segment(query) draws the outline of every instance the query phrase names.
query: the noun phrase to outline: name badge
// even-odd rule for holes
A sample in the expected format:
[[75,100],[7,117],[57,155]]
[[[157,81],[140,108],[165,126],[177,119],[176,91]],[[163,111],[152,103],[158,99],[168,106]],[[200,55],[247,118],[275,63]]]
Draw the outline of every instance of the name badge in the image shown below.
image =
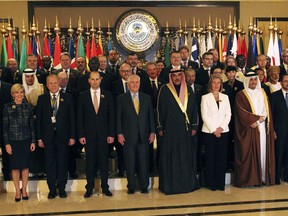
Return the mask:
[[55,124],[56,122],[56,117],[54,116],[52,116],[51,119],[52,124]]

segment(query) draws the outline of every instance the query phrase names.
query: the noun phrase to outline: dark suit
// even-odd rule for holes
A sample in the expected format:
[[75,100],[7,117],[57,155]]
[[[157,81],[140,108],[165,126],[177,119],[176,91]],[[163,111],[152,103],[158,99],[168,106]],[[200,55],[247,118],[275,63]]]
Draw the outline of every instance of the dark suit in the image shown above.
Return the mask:
[[287,158],[288,152],[288,108],[287,108],[285,99],[283,94],[282,89],[281,89],[277,91],[273,93],[272,93],[270,98],[271,104],[272,113],[273,117],[274,129],[276,133],[277,137],[275,145],[276,147],[276,182],[281,180],[282,174],[282,166],[284,166],[284,181],[288,182],[288,156]]
[[85,149],[86,155],[86,177],[87,181],[86,190],[91,192],[94,188],[94,176],[95,168],[94,166],[97,159],[97,164],[100,169],[101,179],[101,186],[103,191],[107,191],[109,187],[108,182],[108,151],[107,136],[114,137],[115,133],[115,125],[114,106],[114,102],[111,93],[101,90],[100,106],[97,115],[94,109],[93,102],[91,96],[90,89],[79,95],[78,109],[77,114],[77,119],[78,137],[81,138],[85,137],[86,139]]
[[149,182],[149,168],[148,164],[149,158],[148,141],[150,133],[155,133],[155,129],[153,112],[151,100],[149,96],[141,92],[138,93],[139,99],[139,106],[140,106],[138,116],[135,110],[130,92],[120,95],[117,99],[117,134],[123,134],[125,139],[124,148],[124,155],[127,178],[128,182],[127,186],[129,190],[135,190],[135,168],[137,163],[137,168],[139,179],[139,185],[141,189],[147,189]]
[[[80,72],[77,70],[70,68],[69,78],[68,85],[69,88],[76,90],[78,89],[78,80]],[[56,75],[61,72],[66,70],[62,69],[59,69],[54,71],[51,73],[55,73]]]
[[75,120],[74,107],[73,100],[71,95],[60,92],[60,96],[58,106],[58,110],[56,116],[56,123],[54,124],[52,123],[51,118],[53,116],[53,112],[50,99],[50,93],[39,96],[36,111],[36,129],[38,140],[42,140],[44,144],[45,148],[44,150],[45,154],[45,161],[47,177],[47,181],[50,192],[56,193],[56,185],[60,192],[64,192],[67,181],[68,163],[69,145],[69,139],[75,139]]
[[[170,66],[163,68],[159,76],[159,78],[163,79],[167,84],[169,81],[169,73],[173,68],[171,65]],[[184,69],[183,70],[185,69],[181,66],[180,65],[180,69]]]
[[8,103],[12,101],[12,97],[10,92],[11,90],[12,85],[11,84],[0,81],[0,145],[2,149],[2,172],[4,176],[5,179],[9,177],[10,171],[11,171],[9,165],[9,156],[7,152],[6,153],[5,145],[3,139],[3,108],[5,103]]
[[12,73],[7,67],[4,71],[3,69],[1,80],[4,82],[12,84],[12,85],[18,83],[22,84],[22,74],[17,70],[14,75],[13,73],[12,75]]
[[200,68],[196,70],[196,78],[195,83],[200,85],[205,86],[207,84],[208,84],[210,76],[209,78],[209,75],[208,70],[205,70],[202,65]]
[[282,81],[283,76],[286,74],[288,74],[288,70],[287,72],[283,64],[279,66],[280,70],[279,82],[280,81]]
[[184,67],[183,63],[182,65],[183,69],[191,68],[195,70],[199,68],[199,66],[197,62],[190,60],[188,60],[188,64],[187,67]]
[[[136,68],[136,73],[135,74],[139,76],[142,80],[148,77],[148,76],[145,70],[141,69],[137,67]],[[133,70],[132,68],[132,73],[134,73]]]
[[121,65],[117,64],[113,67],[111,66],[113,65],[107,64],[106,71],[107,71],[115,75],[115,79],[119,79],[120,78],[119,74],[119,70],[120,66]]
[[48,69],[50,70],[43,69],[45,68],[41,68],[37,70],[36,73],[37,78],[39,83],[41,83],[46,86],[46,79],[49,74],[54,73],[52,72],[56,69],[52,68]]

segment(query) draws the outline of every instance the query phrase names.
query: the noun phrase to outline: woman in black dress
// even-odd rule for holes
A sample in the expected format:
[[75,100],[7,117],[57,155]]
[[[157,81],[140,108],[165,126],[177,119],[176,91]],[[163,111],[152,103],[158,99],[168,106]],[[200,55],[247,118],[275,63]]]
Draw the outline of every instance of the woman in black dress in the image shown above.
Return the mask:
[[[33,109],[31,105],[24,100],[24,89],[22,85],[18,84],[14,84],[11,89],[11,93],[13,97],[13,101],[4,105],[3,114],[3,133],[6,150],[9,155],[10,165],[12,172],[12,177],[14,184],[16,192],[15,201],[18,202],[21,200],[21,195],[23,200],[28,200],[27,189],[28,178],[29,170],[29,162],[30,152],[35,150],[35,134],[33,114]],[[20,171],[21,169],[22,181],[22,189],[20,189]]]

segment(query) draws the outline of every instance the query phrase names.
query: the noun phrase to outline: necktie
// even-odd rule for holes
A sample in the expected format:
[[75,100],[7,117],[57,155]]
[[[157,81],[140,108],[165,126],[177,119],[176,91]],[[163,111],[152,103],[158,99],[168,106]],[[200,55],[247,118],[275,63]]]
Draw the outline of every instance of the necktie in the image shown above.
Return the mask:
[[64,87],[63,89],[62,87],[60,91],[63,93],[65,93]]
[[112,73],[116,74],[115,73],[115,64],[113,64],[111,65],[112,71]]
[[133,74],[136,74],[136,68],[137,67],[133,68]]
[[129,90],[128,87],[128,83],[126,81],[125,84],[125,92],[126,94]]
[[135,110],[138,116],[139,112],[139,102],[135,93],[133,96],[133,103]]
[[97,95],[95,90],[93,99],[94,101],[94,109],[96,113],[98,113],[99,105],[98,104],[98,100]]
[[56,116],[57,112],[57,99],[56,94],[53,94],[51,101],[52,108],[53,112],[53,116]]
[[158,90],[155,83],[155,80],[152,80],[151,82],[152,86],[153,96],[153,102],[157,101],[158,94]]
[[285,96],[286,106],[288,109],[288,93],[286,92]]
[[187,68],[187,61],[184,61],[184,67]]

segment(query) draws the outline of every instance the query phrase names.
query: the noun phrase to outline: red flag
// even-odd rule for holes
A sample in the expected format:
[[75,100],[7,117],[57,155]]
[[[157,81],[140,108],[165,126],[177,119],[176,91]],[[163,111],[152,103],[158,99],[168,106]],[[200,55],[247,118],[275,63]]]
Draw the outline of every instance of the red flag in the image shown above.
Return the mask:
[[61,68],[60,62],[61,48],[60,42],[60,38],[58,34],[56,34],[55,41],[54,55],[53,64],[54,62],[54,67],[57,69]]
[[13,58],[14,58],[14,54],[13,50],[12,43],[10,36],[9,35],[6,41],[6,46],[8,59]]
[[246,41],[245,36],[242,41],[241,49],[242,53],[245,57],[247,60],[248,55],[247,52],[248,54],[247,49]]
[[[93,33],[92,35],[91,42],[91,53],[90,58],[93,57],[94,57],[98,56],[97,51],[95,38]],[[87,53],[87,50],[86,51]]]
[[238,35],[237,44],[237,55],[243,54],[242,51],[241,41],[241,37],[242,36]]
[[49,41],[47,36],[45,36],[44,39],[44,47],[43,54],[46,56],[50,56],[50,52]]
[[99,37],[97,49],[97,56],[102,55],[103,55],[103,49],[102,45],[101,34]]
[[32,37],[29,37],[28,51],[27,53],[28,55],[33,54],[33,48]]
[[88,37],[87,36],[86,45],[86,59],[88,59],[89,61],[90,57],[91,51],[90,52],[91,49],[90,45],[90,41]]
[[39,67],[43,68],[42,60],[41,56],[42,58],[41,53],[41,47],[39,35],[38,35],[36,39],[37,51],[38,65]]

